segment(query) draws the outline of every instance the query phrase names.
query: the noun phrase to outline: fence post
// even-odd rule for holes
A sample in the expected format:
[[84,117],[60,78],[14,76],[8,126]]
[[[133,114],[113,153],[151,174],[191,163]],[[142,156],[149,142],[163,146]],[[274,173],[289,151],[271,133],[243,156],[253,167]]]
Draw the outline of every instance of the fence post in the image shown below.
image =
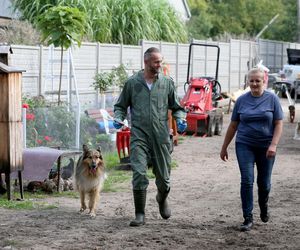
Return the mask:
[[140,40],[141,50],[141,68],[145,67],[144,66],[143,54],[144,52],[144,40],[142,40],[144,39]]
[[228,91],[230,94],[231,90],[231,57],[232,59],[231,54],[232,52],[231,47],[232,39],[230,39],[229,46],[229,67],[228,71],[229,69],[228,76]]
[[123,44],[120,44],[120,65],[123,64]]
[[[101,43],[97,42],[96,55],[96,70],[95,74],[98,74],[100,71],[100,44]],[[98,105],[99,101],[99,91],[97,90],[95,94],[95,98],[96,106]]]
[[179,84],[179,45],[177,41],[176,52],[176,77],[175,75],[176,83],[176,88],[178,88]]
[[40,45],[39,48],[39,71],[38,84],[37,88],[38,86],[38,92],[37,90],[38,95],[42,95],[42,94],[44,90],[42,89],[43,75],[43,45]]

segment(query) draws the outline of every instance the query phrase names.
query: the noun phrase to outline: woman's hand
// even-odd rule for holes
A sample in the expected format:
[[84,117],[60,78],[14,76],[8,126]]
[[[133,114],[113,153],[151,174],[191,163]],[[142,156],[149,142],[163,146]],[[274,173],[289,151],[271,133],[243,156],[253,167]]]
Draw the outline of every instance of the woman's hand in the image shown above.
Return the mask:
[[228,154],[227,149],[222,149],[220,153],[220,157],[223,161],[227,161],[228,159]]
[[266,157],[269,158],[275,157],[276,153],[277,145],[271,144],[268,149],[266,153]]
[[238,123],[237,121],[231,121],[228,127],[224,140],[222,148],[220,153],[220,157],[223,161],[227,161],[228,159],[228,155],[227,148],[233,138],[235,134],[237,129]]

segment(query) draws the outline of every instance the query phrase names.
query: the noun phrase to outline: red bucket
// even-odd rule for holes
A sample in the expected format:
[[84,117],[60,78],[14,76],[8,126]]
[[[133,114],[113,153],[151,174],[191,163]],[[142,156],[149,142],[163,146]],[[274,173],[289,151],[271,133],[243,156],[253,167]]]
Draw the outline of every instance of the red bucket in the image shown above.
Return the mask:
[[130,144],[130,129],[127,127],[117,132],[116,137],[116,144],[118,152],[119,158],[121,159],[129,156]]

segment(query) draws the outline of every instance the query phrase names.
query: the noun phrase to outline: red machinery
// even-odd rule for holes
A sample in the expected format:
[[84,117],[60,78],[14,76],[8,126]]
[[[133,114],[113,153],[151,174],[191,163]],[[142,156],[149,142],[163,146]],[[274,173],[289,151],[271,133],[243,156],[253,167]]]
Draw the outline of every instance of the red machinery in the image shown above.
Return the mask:
[[[187,112],[187,128],[185,133],[190,134],[206,136],[220,135],[222,130],[223,122],[223,114],[222,109],[217,107],[217,100],[222,99],[221,94],[221,84],[217,81],[218,75],[218,71],[220,50],[219,46],[215,45],[202,44],[196,43],[191,43],[189,47],[189,57],[188,62],[187,81],[184,86],[185,95],[181,101],[181,105],[184,107]],[[198,46],[213,47],[217,48],[217,52],[216,71],[215,78],[211,77],[190,77],[190,72],[191,58],[192,50],[193,46]],[[188,89],[186,90],[187,85]]]

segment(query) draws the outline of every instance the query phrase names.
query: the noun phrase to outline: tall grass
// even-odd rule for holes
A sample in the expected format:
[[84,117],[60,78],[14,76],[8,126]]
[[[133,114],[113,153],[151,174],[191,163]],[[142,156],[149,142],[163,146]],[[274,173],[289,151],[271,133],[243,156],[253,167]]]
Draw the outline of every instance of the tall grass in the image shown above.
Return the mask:
[[159,40],[171,42],[187,42],[187,33],[185,25],[175,11],[169,4],[167,0],[153,0],[149,1],[139,0],[15,0],[12,5],[21,12],[23,18],[29,20],[31,23],[36,24],[37,17],[44,13],[47,8],[58,5],[66,5],[72,7],[76,7],[87,14],[88,18],[88,31],[87,40],[107,43],[138,44],[141,39],[152,40]]

